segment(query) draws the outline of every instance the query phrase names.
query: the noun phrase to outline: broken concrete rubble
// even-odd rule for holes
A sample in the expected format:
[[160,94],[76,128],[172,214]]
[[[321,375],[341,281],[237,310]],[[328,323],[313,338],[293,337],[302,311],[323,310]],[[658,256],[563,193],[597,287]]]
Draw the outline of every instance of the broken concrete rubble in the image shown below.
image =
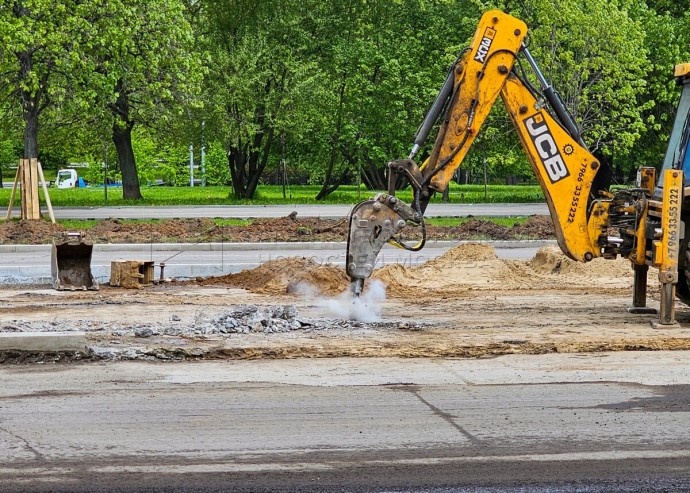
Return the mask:
[[279,332],[302,329],[304,323],[297,319],[297,310],[295,305],[258,306],[254,305],[238,305],[214,317],[210,323],[222,333],[241,333],[262,332],[266,333]]

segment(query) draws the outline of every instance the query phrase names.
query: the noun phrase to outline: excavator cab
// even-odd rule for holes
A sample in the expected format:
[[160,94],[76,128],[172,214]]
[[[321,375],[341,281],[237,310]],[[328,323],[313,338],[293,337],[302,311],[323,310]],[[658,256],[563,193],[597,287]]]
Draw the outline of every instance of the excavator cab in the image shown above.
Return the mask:
[[86,239],[82,233],[71,232],[58,239],[54,239],[51,254],[51,270],[53,287],[58,290],[98,290],[99,286],[91,271],[91,263],[93,244],[90,240]]
[[[681,96],[678,105],[675,119],[663,163],[662,170],[673,169],[684,171],[684,186],[690,186],[690,141],[690,63],[680,64],[675,66],[674,75],[677,83],[682,86]],[[659,178],[657,185],[656,195],[660,196],[663,185],[663,171]]]

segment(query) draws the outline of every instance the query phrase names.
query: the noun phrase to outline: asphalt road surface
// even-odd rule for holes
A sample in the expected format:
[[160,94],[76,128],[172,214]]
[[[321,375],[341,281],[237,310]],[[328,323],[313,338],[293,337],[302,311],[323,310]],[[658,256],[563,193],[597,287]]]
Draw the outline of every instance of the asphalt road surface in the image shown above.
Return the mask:
[[0,366],[0,482],[3,492],[284,492],[575,492],[690,491],[690,375],[687,370],[690,357],[686,352],[615,353],[527,356],[518,355],[482,360],[366,359],[268,360],[160,364],[148,363],[119,363],[54,366]]
[[[203,217],[216,218],[250,218],[283,217],[294,211],[298,211],[298,216],[308,217],[339,218],[347,216],[353,205],[320,204],[318,205],[280,205],[258,206],[252,205],[230,206],[159,206],[151,207],[143,206],[54,208],[55,219],[104,219],[108,218],[143,219],[199,218]],[[538,214],[546,216],[549,212],[545,203],[509,204],[430,204],[425,215],[429,217],[463,217],[468,215],[502,217],[526,216]]]

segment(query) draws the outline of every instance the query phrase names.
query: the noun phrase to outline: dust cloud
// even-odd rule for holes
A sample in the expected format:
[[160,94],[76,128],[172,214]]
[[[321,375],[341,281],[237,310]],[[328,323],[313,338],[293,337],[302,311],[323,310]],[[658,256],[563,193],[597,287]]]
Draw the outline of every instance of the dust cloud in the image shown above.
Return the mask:
[[385,286],[382,281],[374,280],[369,282],[366,290],[357,298],[353,297],[352,292],[347,290],[337,297],[331,298],[327,298],[325,306],[332,315],[339,318],[344,318],[355,321],[366,322],[376,322],[381,320],[381,314],[386,297]]
[[366,284],[365,289],[358,298],[353,297],[352,292],[348,289],[337,296],[326,296],[316,286],[306,283],[300,283],[291,291],[306,300],[315,302],[316,306],[333,318],[364,322],[377,322],[382,320],[382,312],[386,297],[386,289],[384,283],[379,280],[372,280]]

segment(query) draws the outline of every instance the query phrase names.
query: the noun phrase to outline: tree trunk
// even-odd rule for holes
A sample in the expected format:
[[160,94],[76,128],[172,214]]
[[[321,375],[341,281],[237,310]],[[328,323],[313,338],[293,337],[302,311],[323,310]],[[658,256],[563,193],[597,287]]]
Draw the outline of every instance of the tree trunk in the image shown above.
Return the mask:
[[347,169],[342,170],[336,178],[333,178],[334,174],[332,170],[329,169],[328,174],[324,183],[315,198],[318,201],[323,199],[338,189],[341,184],[347,179],[350,173],[350,170],[346,168]]
[[603,154],[600,149],[592,153],[595,158],[599,160],[600,166],[592,184],[589,202],[595,199],[598,191],[603,190],[608,190],[612,182],[616,183],[609,157]]
[[246,184],[246,171],[245,162],[247,159],[247,145],[240,142],[238,146],[231,146],[227,154],[229,168],[231,173],[233,193],[234,198],[239,199],[245,198]]
[[128,124],[122,127],[115,122],[113,129],[113,140],[118,156],[119,164],[122,176],[123,195],[123,199],[139,200],[143,199],[141,192],[132,144],[131,135],[133,124]]
[[112,139],[117,151],[120,170],[122,175],[123,199],[138,200],[144,199],[140,190],[140,186],[132,144],[131,133],[134,126],[134,122],[130,120],[129,103],[124,82],[121,78],[117,83],[115,90],[117,94],[117,100],[110,106],[115,118],[113,125],[113,130]]
[[[23,137],[24,153],[24,158],[29,159],[34,158],[38,158],[38,136],[41,89],[34,92],[22,89],[21,91],[22,105],[22,112],[24,123],[24,133]],[[31,73],[33,66],[33,60],[31,52],[21,52],[18,56],[20,67],[19,80],[26,81],[31,77]]]
[[346,72],[343,72],[342,80],[339,91],[339,99],[335,131],[331,138],[331,144],[330,155],[323,184],[315,198],[318,201],[326,197],[340,186],[348,174],[347,170],[341,174],[340,179],[333,180],[335,164],[336,164],[340,137],[341,135],[343,106],[347,79]]
[[375,190],[387,190],[388,184],[385,169],[382,169],[376,166],[376,164],[368,160],[362,168],[362,179],[368,188]]
[[[266,81],[261,102],[256,106],[252,120],[257,129],[253,135],[250,152],[248,143],[243,143],[241,138],[237,143],[231,143],[228,152],[228,163],[233,181],[232,185],[235,198],[244,199],[249,199],[253,198],[260,179],[267,164],[275,133],[275,127],[271,121],[275,121],[275,115],[279,110],[284,88],[284,82],[287,75],[287,69],[283,67],[280,80],[270,79]],[[271,114],[267,114],[268,110],[266,102],[274,88],[277,92],[277,102]]]
[[31,100],[27,103],[25,100],[23,110],[24,124],[25,124],[23,140],[24,148],[24,158],[29,159],[34,158],[38,158],[38,128],[39,124],[38,111],[35,110],[35,101]]
[[259,129],[253,139],[251,153],[248,145],[241,142],[236,145],[231,145],[228,154],[228,163],[232,178],[233,196],[238,199],[249,199],[253,198],[260,179],[266,166],[273,142],[275,131],[274,127],[267,128],[265,112],[265,108],[262,104],[256,110],[254,119]]

